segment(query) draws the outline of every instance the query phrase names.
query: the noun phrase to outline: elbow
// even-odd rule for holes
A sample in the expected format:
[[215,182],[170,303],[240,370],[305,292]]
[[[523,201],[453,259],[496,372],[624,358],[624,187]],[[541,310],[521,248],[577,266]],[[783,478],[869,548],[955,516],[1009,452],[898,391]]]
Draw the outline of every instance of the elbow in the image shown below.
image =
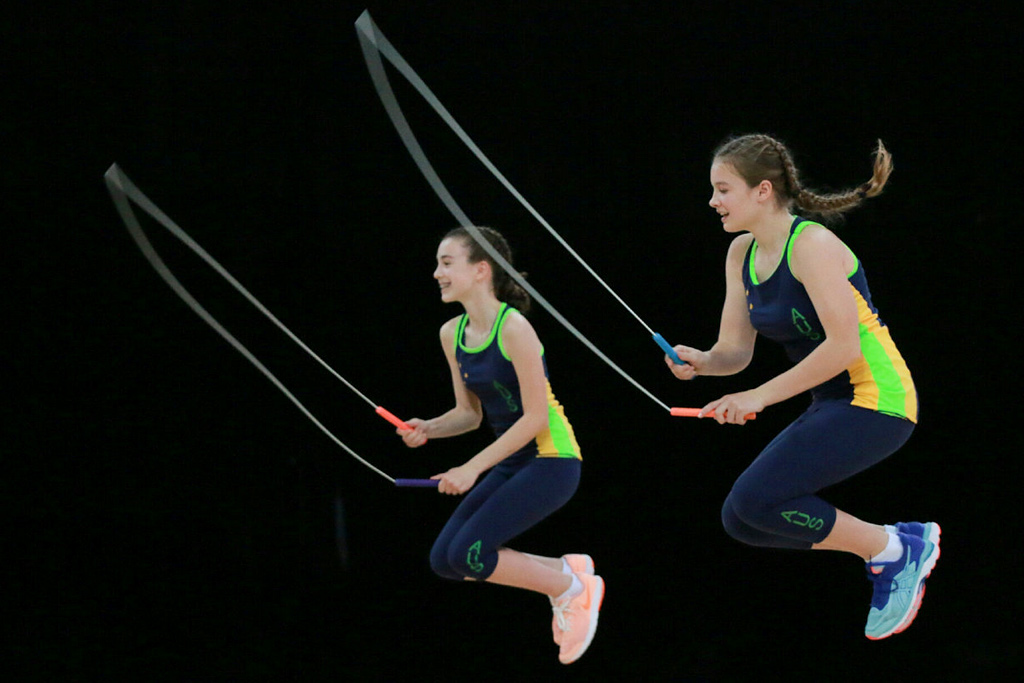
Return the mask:
[[753,356],[753,349],[751,348],[737,357],[733,374],[739,373],[747,368],[751,363]]
[[531,434],[537,435],[548,429],[550,424],[549,417],[547,410],[535,411],[525,413],[523,417],[526,419]]
[[467,407],[463,410],[460,422],[464,425],[464,432],[473,431],[479,428],[483,422],[483,411],[472,407]]
[[847,341],[839,346],[837,355],[841,362],[842,368],[849,368],[860,361],[863,357],[862,351],[859,338]]
[[718,374],[723,376],[734,375],[739,373],[746,369],[752,361],[753,356],[752,352],[740,352],[728,359],[721,366],[718,371],[710,374]]

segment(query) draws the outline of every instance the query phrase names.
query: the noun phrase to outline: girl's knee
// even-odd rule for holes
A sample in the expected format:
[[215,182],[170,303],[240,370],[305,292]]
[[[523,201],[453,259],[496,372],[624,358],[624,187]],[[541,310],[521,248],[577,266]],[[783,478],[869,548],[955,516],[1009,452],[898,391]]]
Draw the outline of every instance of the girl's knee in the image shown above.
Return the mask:
[[452,543],[446,546],[435,545],[430,554],[430,566],[434,573],[441,577],[455,580],[470,579],[481,580],[487,573],[480,541],[476,541],[468,546],[464,544]]
[[752,545],[751,540],[750,527],[740,519],[733,508],[730,496],[724,503],[721,512],[721,521],[724,529],[728,535],[738,541]]
[[755,490],[739,486],[734,486],[726,500],[723,509],[723,520],[727,509],[734,521],[738,521],[747,526],[758,528],[765,527],[776,504],[767,500],[764,495]]
[[723,527],[727,534],[736,540],[748,545],[761,547],[773,545],[769,533],[764,532],[758,522],[762,520],[764,513],[764,502],[754,497],[741,495],[734,489],[727,498],[722,507],[721,518]]
[[458,573],[448,559],[448,549],[435,544],[430,553],[429,561],[431,569],[434,573],[442,578],[454,580],[458,580],[462,579],[462,575]]
[[731,494],[723,505],[721,518],[723,526],[728,535],[738,541],[751,546],[777,548],[806,549],[810,544],[774,533],[751,523],[749,519],[736,511],[734,499]]

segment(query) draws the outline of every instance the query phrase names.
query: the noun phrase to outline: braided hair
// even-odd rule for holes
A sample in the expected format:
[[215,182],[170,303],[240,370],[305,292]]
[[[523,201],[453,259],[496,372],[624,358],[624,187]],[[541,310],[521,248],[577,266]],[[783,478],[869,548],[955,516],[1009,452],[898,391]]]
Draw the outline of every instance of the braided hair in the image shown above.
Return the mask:
[[892,157],[880,139],[874,153],[873,175],[870,180],[855,188],[832,194],[822,194],[803,186],[789,150],[782,142],[770,136],[762,134],[753,134],[729,138],[715,150],[714,160],[729,163],[751,188],[765,179],[772,183],[779,206],[788,209],[795,206],[804,212],[831,219],[861,204],[865,198],[877,196],[881,193],[893,169]]
[[[467,259],[469,263],[477,263],[485,259],[491,266],[493,287],[496,298],[512,306],[525,315],[529,310],[532,303],[528,292],[513,279],[505,269],[499,265],[495,261],[466,228],[460,227],[448,232],[443,239],[459,238],[468,250]],[[476,226],[490,244],[508,263],[512,264],[512,253],[507,241],[498,231],[488,227]],[[524,279],[527,273],[518,273]]]

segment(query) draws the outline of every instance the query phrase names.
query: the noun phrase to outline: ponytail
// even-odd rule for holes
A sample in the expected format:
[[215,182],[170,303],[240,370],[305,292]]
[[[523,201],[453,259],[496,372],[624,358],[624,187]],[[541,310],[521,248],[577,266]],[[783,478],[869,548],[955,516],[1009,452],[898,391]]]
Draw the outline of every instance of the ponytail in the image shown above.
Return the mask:
[[803,212],[827,218],[833,218],[861,204],[864,199],[877,196],[881,193],[893,169],[892,157],[880,139],[874,153],[873,173],[870,180],[855,188],[832,194],[822,194],[803,186],[789,150],[783,143],[767,135],[755,134],[733,138],[720,145],[713,155],[715,159],[732,165],[750,188],[765,180],[772,182],[778,204],[785,209],[795,206]]

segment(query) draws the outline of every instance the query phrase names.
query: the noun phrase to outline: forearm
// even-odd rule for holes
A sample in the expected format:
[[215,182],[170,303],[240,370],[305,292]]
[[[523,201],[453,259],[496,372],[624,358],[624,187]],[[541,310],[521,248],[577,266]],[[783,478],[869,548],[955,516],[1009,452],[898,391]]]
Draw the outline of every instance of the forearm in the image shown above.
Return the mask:
[[539,415],[525,414],[497,439],[469,460],[465,465],[480,473],[493,467],[526,445],[548,426],[547,413]]
[[703,376],[724,376],[737,374],[749,365],[752,355],[752,349],[739,347],[734,345],[718,342],[707,352],[706,361],[700,366],[699,374]]
[[763,400],[765,406],[781,402],[809,390],[838,375],[851,365],[860,355],[859,345],[843,344],[827,339],[804,359],[786,371],[763,384],[755,390]]
[[443,438],[455,436],[469,432],[478,428],[482,420],[482,416],[470,408],[457,406],[441,415],[425,421],[422,426],[427,437],[431,439]]

